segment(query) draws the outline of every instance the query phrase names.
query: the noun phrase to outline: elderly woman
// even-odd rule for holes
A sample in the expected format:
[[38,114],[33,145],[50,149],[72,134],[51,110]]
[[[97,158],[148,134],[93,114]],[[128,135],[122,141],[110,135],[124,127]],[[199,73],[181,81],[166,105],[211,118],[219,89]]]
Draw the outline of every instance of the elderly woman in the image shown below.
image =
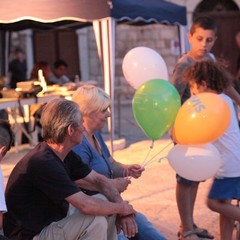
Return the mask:
[[[89,239],[110,240],[117,239],[115,223],[115,215],[120,214],[124,216],[136,214],[131,205],[121,199],[118,191],[108,178],[90,169],[88,165],[84,164],[79,156],[70,150],[82,141],[82,136],[84,129],[82,117],[77,104],[71,101],[63,99],[54,99],[45,106],[41,117],[42,131],[42,136],[44,141],[39,144],[19,161],[14,168],[9,178],[6,191],[6,200],[8,211],[4,216],[4,234],[11,239],[38,240],[56,240],[63,239],[67,240],[78,239],[86,240]],[[79,188],[84,188],[97,191],[105,195],[109,200],[108,201],[89,196],[82,192]],[[67,217],[69,203],[74,206],[77,210],[73,215]],[[133,229],[132,235],[135,235],[136,229]]]
[[[77,89],[73,96],[73,100],[78,104],[82,114],[84,123],[83,124],[85,129],[82,143],[74,147],[73,151],[77,153],[82,159],[86,163],[97,172],[109,178],[114,178],[118,183],[122,180],[122,187],[127,179],[123,177],[130,176],[136,178],[140,177],[144,169],[142,169],[140,165],[136,164],[129,165],[125,165],[118,162],[111,156],[107,147],[101,135],[100,131],[104,126],[105,123],[110,115],[109,109],[111,101],[108,95],[100,88],[90,85],[85,85]],[[135,220],[138,226],[138,233],[134,239],[147,240],[161,240],[165,239],[152,225],[143,214],[137,213]],[[127,231],[127,227],[124,223],[124,219],[120,219],[118,227],[123,230],[125,236],[128,236]],[[96,192],[85,191],[88,195],[95,194]],[[125,189],[123,188],[118,190],[121,191]]]

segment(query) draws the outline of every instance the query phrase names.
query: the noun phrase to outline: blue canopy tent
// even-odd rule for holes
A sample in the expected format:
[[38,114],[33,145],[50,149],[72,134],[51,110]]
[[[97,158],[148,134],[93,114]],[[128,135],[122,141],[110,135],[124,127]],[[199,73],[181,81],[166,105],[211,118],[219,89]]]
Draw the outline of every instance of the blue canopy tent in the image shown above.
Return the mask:
[[153,22],[172,24],[186,25],[186,9],[184,6],[180,6],[163,0],[147,0],[149,1],[139,0],[140,1],[132,0],[125,1],[117,0],[113,0],[112,4],[111,17],[113,17],[119,21],[124,20],[134,21]]
[[[95,33],[99,56],[101,60],[103,68],[104,82],[105,91],[114,99],[115,59],[115,33],[116,23],[141,24],[149,24],[156,23],[176,25],[181,33],[183,28],[186,27],[186,8],[163,0],[75,0],[0,0],[0,30],[4,31],[19,30],[30,28],[40,28],[45,29],[61,27],[81,28],[93,24]],[[112,117],[109,123],[110,137],[111,143],[113,142],[114,134],[114,110],[112,107]],[[181,52],[185,51],[185,45],[184,34],[180,34]],[[3,40],[2,47],[1,56],[7,56]],[[113,151],[112,144],[110,149]]]

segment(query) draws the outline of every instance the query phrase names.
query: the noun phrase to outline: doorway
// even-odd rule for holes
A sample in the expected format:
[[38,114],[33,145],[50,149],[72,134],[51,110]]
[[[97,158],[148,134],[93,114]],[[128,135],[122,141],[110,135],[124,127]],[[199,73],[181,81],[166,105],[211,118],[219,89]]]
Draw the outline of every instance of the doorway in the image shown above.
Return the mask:
[[64,60],[68,65],[68,70],[67,75],[73,82],[75,74],[80,76],[79,64],[78,47],[78,42],[77,35],[75,30],[66,30],[48,31],[34,30],[33,36],[34,56],[34,62],[43,61],[47,61],[52,67],[55,60],[60,59]]
[[197,6],[193,15],[193,18],[203,15],[208,16],[214,19],[218,27],[218,31],[217,35],[218,37],[212,50],[213,53],[218,60],[234,75],[236,75],[237,68],[236,64],[238,55],[240,51],[236,45],[235,36],[237,32],[240,32],[240,13],[239,9],[237,5],[234,1],[230,0],[203,0]]

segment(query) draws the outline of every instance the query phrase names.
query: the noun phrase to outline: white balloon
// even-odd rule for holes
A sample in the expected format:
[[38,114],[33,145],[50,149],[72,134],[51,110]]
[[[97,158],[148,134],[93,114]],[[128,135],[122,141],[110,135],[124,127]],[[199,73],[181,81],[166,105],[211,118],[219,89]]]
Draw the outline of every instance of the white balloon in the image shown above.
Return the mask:
[[213,144],[195,145],[185,145],[177,144],[170,150],[167,157],[170,165],[179,175],[187,179],[194,181],[202,181],[212,177],[216,174],[222,162],[221,156],[217,148]]
[[125,56],[123,60],[122,68],[124,76],[131,86],[135,88],[136,89],[141,85],[146,82],[153,79],[160,79],[169,81],[168,80],[168,72],[166,64],[162,57],[157,52],[150,48],[144,47],[137,47],[132,49],[125,55]]

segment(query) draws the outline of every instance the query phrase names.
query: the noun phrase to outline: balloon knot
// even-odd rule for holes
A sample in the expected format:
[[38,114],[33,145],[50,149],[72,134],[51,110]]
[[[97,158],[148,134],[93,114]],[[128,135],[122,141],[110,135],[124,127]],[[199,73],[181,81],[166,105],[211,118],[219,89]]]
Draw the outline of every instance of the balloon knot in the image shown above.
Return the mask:
[[154,140],[153,140],[150,146],[150,148],[151,150],[154,146]]

